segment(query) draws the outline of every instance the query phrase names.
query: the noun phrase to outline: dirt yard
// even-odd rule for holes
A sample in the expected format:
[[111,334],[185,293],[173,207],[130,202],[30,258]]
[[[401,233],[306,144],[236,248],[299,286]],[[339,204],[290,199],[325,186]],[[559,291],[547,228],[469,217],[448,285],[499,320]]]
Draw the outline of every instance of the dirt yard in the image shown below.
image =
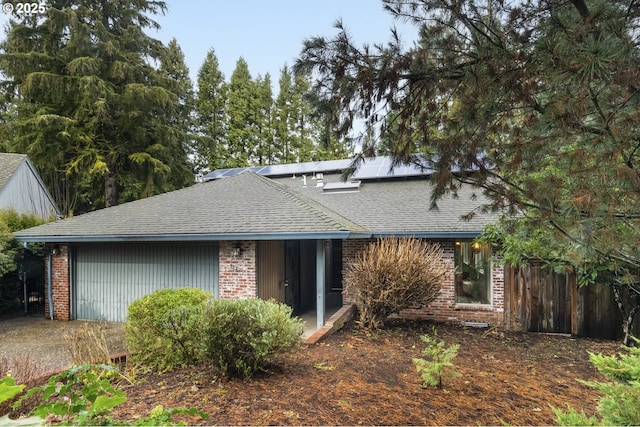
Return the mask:
[[305,345],[297,353],[282,357],[270,371],[249,382],[219,378],[213,368],[204,366],[141,378],[135,385],[123,386],[130,399],[113,413],[117,418],[132,422],[158,405],[166,407],[194,406],[209,413],[210,419],[186,418],[188,424],[215,425],[547,425],[556,423],[550,405],[563,408],[569,405],[594,415],[599,394],[579,383],[577,379],[603,379],[588,360],[587,351],[614,354],[622,351],[619,343],[540,334],[516,334],[437,324],[438,337],[448,344],[461,344],[454,363],[459,377],[445,381],[443,389],[421,387],[421,379],[411,359],[419,356],[424,346],[419,336],[432,330],[433,323],[400,323],[374,335],[366,335],[359,331],[343,330],[314,345]]

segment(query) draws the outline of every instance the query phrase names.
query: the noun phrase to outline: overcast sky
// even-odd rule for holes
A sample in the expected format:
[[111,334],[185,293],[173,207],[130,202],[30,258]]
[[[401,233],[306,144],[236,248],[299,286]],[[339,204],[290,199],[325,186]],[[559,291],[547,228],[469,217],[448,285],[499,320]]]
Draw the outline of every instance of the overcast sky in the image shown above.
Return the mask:
[[193,81],[209,48],[213,48],[219,61],[221,70],[228,81],[239,57],[243,56],[253,77],[270,73],[273,84],[277,85],[280,71],[286,62],[290,67],[301,50],[303,39],[317,35],[331,36],[338,33],[332,25],[340,18],[359,44],[388,41],[390,37],[390,28],[395,24],[407,35],[402,37],[407,46],[411,46],[416,33],[412,27],[400,22],[394,22],[393,17],[382,9],[382,0],[179,0],[169,0],[167,16],[157,18],[163,28],[154,36],[167,43],[174,36],[183,50]]
[[[399,28],[406,46],[411,46],[417,32],[414,27],[394,20],[392,16],[384,11],[381,0],[166,0],[168,7],[167,15],[154,17],[162,27],[159,31],[150,31],[149,35],[166,43],[175,37],[182,49],[194,83],[199,69],[209,49],[214,49],[222,71],[228,81],[240,56],[246,60],[253,78],[270,73],[275,90],[281,69],[287,63],[290,67],[301,51],[303,39],[318,35],[330,37],[338,33],[333,24],[340,18],[358,44],[389,41],[391,28],[394,24]],[[6,13],[0,13],[0,24],[3,28],[8,19]],[[18,3],[13,0],[0,0],[0,3]],[[0,35],[4,39],[4,31]]]

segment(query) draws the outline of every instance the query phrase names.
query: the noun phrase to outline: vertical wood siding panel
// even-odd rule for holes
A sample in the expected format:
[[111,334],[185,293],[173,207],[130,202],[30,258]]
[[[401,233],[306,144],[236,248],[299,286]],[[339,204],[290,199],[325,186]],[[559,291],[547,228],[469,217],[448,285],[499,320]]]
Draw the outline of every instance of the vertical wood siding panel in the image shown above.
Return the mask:
[[262,299],[268,300],[272,298],[280,302],[284,302],[284,289],[281,282],[284,278],[284,241],[258,241],[258,296]]
[[124,321],[129,304],[138,298],[163,288],[198,287],[214,293],[218,282],[218,250],[216,244],[131,244],[127,245],[84,245],[77,248],[77,272],[75,280],[77,306],[77,318],[82,319],[117,321]]

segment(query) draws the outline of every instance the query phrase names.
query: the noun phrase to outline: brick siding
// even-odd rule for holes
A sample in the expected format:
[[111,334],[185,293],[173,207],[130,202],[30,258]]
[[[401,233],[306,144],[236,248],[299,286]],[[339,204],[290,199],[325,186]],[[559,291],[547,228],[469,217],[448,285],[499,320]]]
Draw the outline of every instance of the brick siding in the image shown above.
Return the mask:
[[[449,269],[444,280],[439,297],[425,308],[405,310],[399,314],[403,318],[425,318],[440,321],[457,323],[462,321],[487,322],[493,325],[503,326],[504,312],[504,270],[496,263],[492,263],[491,303],[486,305],[472,304],[457,304],[455,300],[454,271],[454,240],[438,241],[444,251],[444,261]],[[256,256],[256,241],[221,241],[219,248],[219,298],[242,298],[257,297]],[[59,245],[57,254],[52,256],[53,299],[55,318],[59,320],[70,320],[71,314],[69,271],[69,245]],[[343,275],[356,254],[376,239],[348,239],[343,241]],[[345,305],[353,302],[353,291],[346,286],[343,290],[343,300]],[[49,310],[47,293],[45,309],[48,316]],[[237,248],[240,248],[240,255],[235,254]]]
[[[486,322],[500,327],[504,327],[504,269],[494,261],[492,265],[491,303],[486,305],[476,304],[456,304],[454,254],[455,244],[453,240],[437,241],[444,251],[443,262],[448,266],[448,271],[443,281],[440,294],[431,304],[424,308],[403,310],[398,316],[404,318],[422,318],[451,323],[459,323],[464,321],[475,322]],[[360,240],[344,240],[343,245],[343,276],[349,264],[354,260],[358,252],[362,250],[375,239],[362,239]],[[343,300],[345,304],[354,302],[354,292],[345,285],[343,292]]]
[[[221,241],[219,248],[219,288],[220,298],[244,298],[257,297],[256,260],[256,241]],[[240,249],[240,255],[233,254],[236,248]]]
[[[67,321],[71,319],[70,300],[69,262],[69,245],[60,245],[55,248],[57,248],[57,254],[52,254],[52,294],[54,313],[54,319],[59,320]],[[45,294],[45,315],[49,317],[49,295],[47,286]],[[48,260],[45,259],[45,282],[48,287]],[[50,250],[54,250],[53,246]]]

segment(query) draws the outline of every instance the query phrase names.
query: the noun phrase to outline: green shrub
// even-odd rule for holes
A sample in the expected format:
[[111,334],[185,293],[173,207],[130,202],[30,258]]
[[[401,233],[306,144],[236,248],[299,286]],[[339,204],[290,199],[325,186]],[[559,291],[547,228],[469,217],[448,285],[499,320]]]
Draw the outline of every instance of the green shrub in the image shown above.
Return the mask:
[[[0,209],[0,276],[13,271],[16,269],[16,258],[22,250],[22,245],[17,243],[13,237],[13,232],[33,227],[42,224],[46,222],[36,215],[32,214],[23,214],[19,213],[13,209]],[[34,246],[40,249],[44,246],[41,244],[31,244],[32,249]]]
[[598,405],[599,423],[596,417],[587,417],[583,412],[579,413],[570,407],[567,413],[552,407],[560,425],[640,425],[640,348],[622,346],[629,353],[616,356],[607,356],[590,353],[590,361],[610,382],[579,381],[601,392],[603,396]]
[[414,358],[413,362],[421,375],[423,382],[423,387],[431,386],[441,388],[443,384],[442,380],[444,376],[453,377],[460,375],[454,369],[453,360],[457,355],[459,344],[455,344],[445,348],[445,342],[437,339],[437,332],[434,326],[432,331],[434,336],[426,335],[422,335],[421,340],[428,345],[421,353],[428,359],[418,358]]
[[292,310],[289,306],[273,301],[266,301],[254,298],[241,300],[218,300],[211,303],[206,311],[206,354],[220,369],[223,375],[231,375],[249,378],[259,371],[264,369],[276,354],[292,351],[298,346],[305,325],[301,319],[292,317]]
[[125,327],[127,347],[129,351],[129,359],[134,365],[155,371],[162,372],[197,363],[202,360],[204,353],[202,319],[208,301],[213,298],[212,294],[204,290],[193,288],[181,288],[179,289],[163,289],[143,297],[135,301],[129,306]]
[[447,270],[446,264],[442,260],[442,250],[439,245],[413,238],[384,238],[370,245],[356,257],[347,269],[344,280],[346,286],[354,292],[354,301],[359,313],[359,326],[373,329],[380,328],[390,314],[398,313],[403,309],[426,306],[438,296],[442,282]]

